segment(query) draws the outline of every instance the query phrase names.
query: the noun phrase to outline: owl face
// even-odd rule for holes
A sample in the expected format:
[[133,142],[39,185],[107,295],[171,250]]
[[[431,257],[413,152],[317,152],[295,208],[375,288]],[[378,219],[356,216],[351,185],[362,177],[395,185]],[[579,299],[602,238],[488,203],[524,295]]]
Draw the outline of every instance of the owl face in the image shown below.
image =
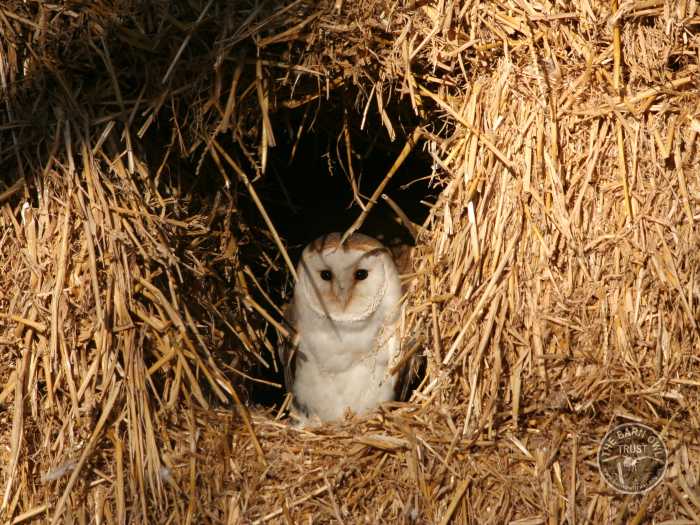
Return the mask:
[[305,248],[298,268],[299,282],[295,291],[296,299],[305,303],[320,316],[329,318],[335,321],[356,321],[368,318],[379,306],[386,292],[388,284],[388,275],[397,273],[388,251],[378,240],[355,232],[341,247],[339,233],[333,233],[319,238]]

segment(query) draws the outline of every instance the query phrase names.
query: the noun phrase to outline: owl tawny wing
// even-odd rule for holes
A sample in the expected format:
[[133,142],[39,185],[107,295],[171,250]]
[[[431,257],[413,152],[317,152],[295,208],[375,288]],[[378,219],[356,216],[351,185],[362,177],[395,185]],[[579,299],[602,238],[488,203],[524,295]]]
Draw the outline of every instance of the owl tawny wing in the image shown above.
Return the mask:
[[294,394],[294,386],[297,364],[298,360],[305,360],[306,358],[299,348],[299,344],[300,338],[297,325],[297,321],[294,312],[294,307],[292,303],[288,303],[283,309],[284,317],[288,327],[292,329],[289,337],[284,337],[280,335],[280,343],[278,346],[278,353],[283,371],[285,387],[288,393],[293,394],[292,406],[299,414],[308,417],[309,413],[308,408]]
[[280,342],[278,346],[278,354],[283,372],[285,387],[288,392],[292,392],[293,385],[296,366],[296,356],[298,348],[299,336],[297,331],[296,320],[293,304],[290,302],[283,307],[283,312],[287,327],[291,329],[289,337],[285,337],[280,333]]

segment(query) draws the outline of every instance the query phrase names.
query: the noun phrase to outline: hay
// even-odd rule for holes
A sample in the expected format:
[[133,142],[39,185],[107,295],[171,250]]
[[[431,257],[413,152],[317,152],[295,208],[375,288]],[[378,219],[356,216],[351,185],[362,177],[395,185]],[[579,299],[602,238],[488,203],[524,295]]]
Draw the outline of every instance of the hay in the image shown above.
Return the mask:
[[[0,188],[0,452],[0,521],[12,523],[47,522],[145,523],[178,522],[503,523],[699,522],[699,303],[700,203],[699,104],[700,8],[695,1],[599,4],[580,0],[563,3],[452,1],[390,3],[383,0],[269,3],[164,2],[36,3],[14,0],[0,6],[0,66],[3,101],[0,160],[5,185]],[[434,183],[445,187],[418,235],[404,317],[405,335],[422,341],[426,374],[409,403],[396,403],[366,418],[304,431],[288,427],[279,410],[259,408],[250,392],[264,368],[273,369],[280,290],[271,289],[291,272],[288,252],[255,189],[274,153],[284,111],[308,110],[318,115],[335,99],[348,114],[338,141],[350,146],[374,120],[401,149],[417,127],[420,148],[433,158]],[[664,482],[643,497],[617,494],[600,479],[595,460],[599,442],[611,425],[628,420],[644,422],[662,433],[671,458]],[[311,125],[305,119],[293,136],[302,136]]]

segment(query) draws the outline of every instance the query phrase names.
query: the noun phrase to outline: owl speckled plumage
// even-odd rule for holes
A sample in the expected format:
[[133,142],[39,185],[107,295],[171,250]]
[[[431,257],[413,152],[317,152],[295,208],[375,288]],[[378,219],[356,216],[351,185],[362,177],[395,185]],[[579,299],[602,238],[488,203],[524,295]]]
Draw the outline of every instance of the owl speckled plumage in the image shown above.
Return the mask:
[[398,333],[399,307],[402,291],[398,272],[390,253],[379,241],[358,233],[353,234],[341,246],[339,233],[331,233],[316,240],[305,248],[297,268],[298,279],[287,315],[288,320],[296,331],[296,349],[282,349],[286,387],[293,394],[295,408],[303,422],[317,418],[324,422],[342,418],[348,408],[357,414],[366,413],[383,402],[394,400],[398,374],[391,372],[399,356],[400,338]]

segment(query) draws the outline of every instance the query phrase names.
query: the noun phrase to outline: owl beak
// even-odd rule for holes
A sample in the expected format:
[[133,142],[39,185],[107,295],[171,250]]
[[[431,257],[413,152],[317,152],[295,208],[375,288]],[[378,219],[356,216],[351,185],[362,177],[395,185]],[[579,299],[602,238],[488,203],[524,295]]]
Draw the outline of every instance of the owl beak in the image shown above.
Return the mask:
[[344,310],[347,304],[349,297],[349,290],[334,282],[333,287],[333,291],[336,298],[342,306]]

